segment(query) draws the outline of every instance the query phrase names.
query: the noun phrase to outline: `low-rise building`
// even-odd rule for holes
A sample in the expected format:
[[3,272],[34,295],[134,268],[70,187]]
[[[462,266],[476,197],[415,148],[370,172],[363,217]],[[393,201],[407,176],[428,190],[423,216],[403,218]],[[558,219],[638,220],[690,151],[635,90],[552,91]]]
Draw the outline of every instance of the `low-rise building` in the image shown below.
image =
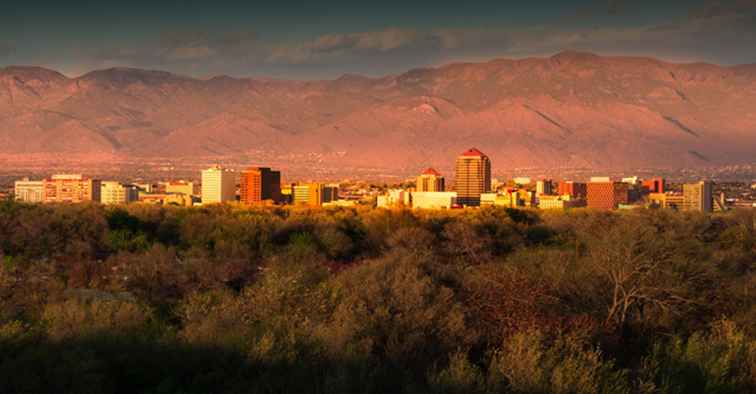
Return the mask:
[[376,202],[377,207],[382,208],[399,207],[403,206],[408,207],[412,206],[411,192],[401,189],[390,189],[387,194],[377,197]]
[[583,198],[583,199],[587,197],[587,184],[585,183],[570,181],[563,181],[559,183],[558,188],[557,195],[569,195],[574,198]]
[[545,210],[561,210],[581,207],[585,207],[586,203],[585,200],[578,198],[574,198],[569,195],[555,196],[544,195],[539,197],[539,208]]
[[450,209],[457,204],[457,192],[411,192],[411,203],[413,209]]
[[14,182],[14,197],[16,201],[31,203],[39,203],[44,202],[44,181],[33,181],[28,178],[25,178]]
[[500,193],[485,193],[481,195],[481,206],[492,206],[509,207],[513,208],[518,207],[524,207],[525,203],[521,198],[519,191],[506,190]]
[[138,189],[132,185],[124,185],[119,182],[113,181],[101,181],[100,203],[108,205],[117,205],[130,203],[138,200]]
[[321,206],[325,203],[333,201],[338,199],[338,186],[331,185],[327,185],[320,183],[310,183],[306,184],[298,185],[293,186],[292,190],[293,204],[298,205]]
[[43,181],[44,187],[44,202],[51,203],[75,203],[91,201],[100,202],[100,181],[88,178],[80,174],[57,174],[50,177]]
[[684,198],[682,194],[676,193],[649,193],[648,198],[649,204],[653,207],[667,209],[683,210]]
[[195,195],[195,186],[193,182],[185,181],[182,180],[178,181],[170,181],[165,184],[165,193],[172,194],[184,194],[188,196],[191,196]]

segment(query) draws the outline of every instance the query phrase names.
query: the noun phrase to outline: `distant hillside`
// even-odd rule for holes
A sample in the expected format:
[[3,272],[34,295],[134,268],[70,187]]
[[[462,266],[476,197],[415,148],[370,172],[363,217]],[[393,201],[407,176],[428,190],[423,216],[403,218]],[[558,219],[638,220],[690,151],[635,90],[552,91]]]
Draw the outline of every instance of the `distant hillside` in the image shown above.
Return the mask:
[[335,80],[309,82],[245,79],[222,76],[206,80],[193,79],[164,72],[117,68],[92,72],[78,78],[68,78],[58,72],[34,67],[7,67],[0,70],[0,153],[50,154],[69,153],[147,157],[164,155],[175,157],[321,155],[324,164],[395,168],[447,162],[466,147],[475,146],[487,153],[497,166],[572,167],[617,168],[633,166],[678,167],[755,161],[756,155],[756,65],[725,67],[707,64],[674,64],[647,58],[602,57],[588,53],[566,52],[552,57],[456,64],[417,70],[376,79],[350,75]]

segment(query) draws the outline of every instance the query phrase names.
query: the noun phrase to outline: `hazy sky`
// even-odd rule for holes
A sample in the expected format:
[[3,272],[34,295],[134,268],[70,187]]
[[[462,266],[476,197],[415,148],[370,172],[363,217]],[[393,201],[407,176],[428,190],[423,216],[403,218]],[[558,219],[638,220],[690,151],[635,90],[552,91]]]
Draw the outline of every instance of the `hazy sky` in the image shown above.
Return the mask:
[[196,76],[227,74],[235,76],[263,76],[306,79],[336,77],[345,73],[379,75],[400,72],[410,68],[459,61],[486,60],[497,57],[521,57],[552,54],[567,49],[594,51],[601,54],[649,55],[676,61],[703,61],[726,64],[756,63],[756,0],[587,0],[395,1],[391,0],[355,1],[191,1],[163,0],[141,1],[25,1],[3,0],[0,6],[0,66],[13,64],[36,65],[57,69],[72,77],[92,70],[120,66],[158,69]]

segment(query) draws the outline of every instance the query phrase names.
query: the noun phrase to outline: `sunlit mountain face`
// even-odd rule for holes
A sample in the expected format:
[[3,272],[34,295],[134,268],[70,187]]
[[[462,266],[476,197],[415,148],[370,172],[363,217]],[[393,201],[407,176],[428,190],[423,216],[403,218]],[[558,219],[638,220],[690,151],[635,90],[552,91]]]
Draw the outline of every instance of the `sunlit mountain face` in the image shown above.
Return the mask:
[[440,166],[467,146],[481,146],[495,162],[518,166],[586,168],[656,166],[687,167],[737,163],[752,160],[756,137],[754,73],[756,38],[756,2],[744,0],[673,0],[669,1],[575,0],[514,4],[502,1],[377,2],[368,5],[342,1],[257,5],[250,2],[207,3],[198,1],[149,3],[31,2],[3,5],[0,20],[0,151],[12,163],[30,157],[41,163],[68,157],[92,161],[149,158],[181,158],[252,157],[259,161],[301,162],[304,158],[325,166],[413,168]]
[[701,63],[679,65],[650,58],[610,57],[571,51],[544,58],[502,59],[478,63],[455,63],[435,68],[423,68],[378,78],[347,75],[337,79],[310,82],[223,77],[197,79],[166,72],[124,68],[99,69],[74,79],[44,68],[10,67],[0,70],[0,153],[106,155],[114,157],[179,157],[317,155],[324,165],[378,166],[396,168],[446,162],[465,146],[480,146],[496,162],[517,166],[591,168],[645,166],[675,167],[734,163],[752,160],[756,145],[756,66],[720,66]]

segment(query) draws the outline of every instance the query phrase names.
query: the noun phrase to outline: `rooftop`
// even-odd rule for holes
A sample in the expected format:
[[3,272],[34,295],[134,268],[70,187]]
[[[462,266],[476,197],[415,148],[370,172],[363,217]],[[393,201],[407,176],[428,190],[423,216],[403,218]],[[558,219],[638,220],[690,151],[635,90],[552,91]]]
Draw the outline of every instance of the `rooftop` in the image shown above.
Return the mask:
[[441,174],[433,168],[428,168],[422,172],[422,175],[428,175],[437,176],[441,176]]
[[486,156],[486,155],[476,148],[471,148],[461,154],[461,156],[476,157],[482,157]]

